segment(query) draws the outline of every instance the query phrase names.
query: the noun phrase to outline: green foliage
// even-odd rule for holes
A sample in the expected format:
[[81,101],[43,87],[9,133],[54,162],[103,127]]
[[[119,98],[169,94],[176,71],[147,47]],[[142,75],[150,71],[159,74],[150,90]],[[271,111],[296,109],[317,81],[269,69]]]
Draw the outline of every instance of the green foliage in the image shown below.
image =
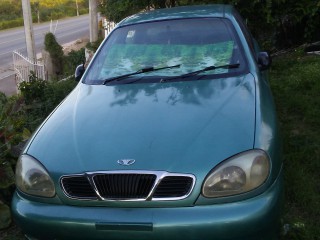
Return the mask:
[[0,21],[0,30],[5,29],[12,28],[20,26],[24,25],[23,24],[23,18],[17,18],[13,20],[6,20]]
[[66,76],[69,76],[74,74],[76,67],[82,63],[85,63],[86,59],[85,58],[85,49],[83,48],[78,51],[76,51],[72,50],[64,59],[65,64],[64,65],[64,72]]
[[20,107],[19,108],[20,103],[14,96],[10,99],[6,98],[4,94],[0,93],[0,217],[0,229],[7,227],[10,222],[10,210],[8,213],[8,207],[5,205],[10,203],[11,196],[12,192],[11,188],[14,183],[14,175],[13,171],[15,164],[15,157],[18,156],[14,154],[17,152],[17,147],[23,140],[22,134],[18,133],[21,131],[23,132],[23,128],[21,120],[23,120],[19,117]]
[[0,22],[5,21],[11,20],[15,20],[16,18],[20,18],[22,15],[22,6],[21,1],[17,0],[1,0],[0,5]]
[[63,59],[64,54],[62,48],[62,46],[57,42],[55,37],[53,33],[49,32],[50,33],[46,33],[44,43],[45,49],[48,53],[49,51],[50,57],[51,57],[53,66],[54,66],[55,72],[61,74],[63,70],[63,63],[64,57]]
[[[77,13],[76,8],[76,1],[72,0],[61,0],[57,1],[45,0],[31,0],[31,5],[34,6],[35,11],[33,12],[36,13],[39,11],[40,19],[40,21],[44,21],[55,20],[63,17],[70,16],[76,16]],[[87,14],[88,12],[88,0],[77,0],[78,4],[79,12],[81,14]]]
[[21,90],[21,95],[23,102],[24,118],[24,126],[32,131],[34,131],[36,128],[44,119],[61,101],[75,86],[76,82],[72,79],[65,81],[55,82],[57,81],[46,81],[39,79],[34,75],[30,75],[29,82],[24,82],[19,85],[19,89]]
[[106,16],[110,21],[118,22],[124,18],[128,16],[136,13],[147,7],[146,6],[148,1],[126,0],[119,1],[113,0],[103,0],[101,4],[101,10],[102,14]]
[[23,96],[24,96],[24,100],[26,104],[30,104],[35,101],[41,101],[45,100],[45,96],[44,91],[47,84],[47,82],[43,80],[37,78],[34,72],[31,72],[29,77],[29,81],[25,81],[21,83],[20,83],[18,88]]
[[100,11],[110,20],[116,22],[118,22],[124,18],[131,15],[144,10],[148,10],[156,8],[161,8],[178,6],[179,5],[179,1],[171,0],[172,1],[164,0],[110,0],[101,0],[100,3]]
[[63,55],[63,53],[62,46],[57,42],[55,37],[53,33],[49,32],[50,33],[46,33],[45,38],[44,44],[45,46],[45,50],[49,52],[51,57],[59,61],[62,59]]
[[0,229],[6,227],[10,224],[10,213],[9,209],[6,205],[10,205],[11,200],[14,189],[14,174],[13,170],[15,167],[17,159],[27,140],[31,137],[31,133],[36,129],[47,116],[75,86],[76,82],[72,79],[66,81],[56,82],[49,82],[38,79],[32,72],[29,79],[29,82],[22,82],[19,86],[22,95],[13,96],[8,98],[4,94],[0,92]]

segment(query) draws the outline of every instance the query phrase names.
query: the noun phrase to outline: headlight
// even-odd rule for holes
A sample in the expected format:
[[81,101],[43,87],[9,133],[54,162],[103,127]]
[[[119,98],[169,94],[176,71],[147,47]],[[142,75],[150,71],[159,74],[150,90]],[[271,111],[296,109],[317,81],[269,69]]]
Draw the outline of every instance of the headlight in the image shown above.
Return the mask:
[[202,188],[202,192],[203,196],[210,198],[227,196],[234,195],[250,191],[260,186],[265,182],[269,175],[270,169],[270,162],[269,158],[265,152],[261,150],[252,150],[237,155],[223,162],[215,168],[213,170],[206,178]]
[[55,195],[55,191],[54,184],[44,167],[36,160],[30,156],[26,155],[21,155],[17,163],[16,168],[16,184],[19,189],[24,193],[36,196],[47,197],[52,197]]

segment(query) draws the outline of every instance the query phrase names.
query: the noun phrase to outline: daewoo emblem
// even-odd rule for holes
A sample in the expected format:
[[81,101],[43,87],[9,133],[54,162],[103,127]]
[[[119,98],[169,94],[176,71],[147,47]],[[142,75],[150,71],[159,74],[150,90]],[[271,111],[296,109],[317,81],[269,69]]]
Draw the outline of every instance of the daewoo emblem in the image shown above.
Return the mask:
[[135,163],[135,160],[133,159],[120,159],[122,160],[118,160],[117,163],[121,165],[127,166],[131,165]]

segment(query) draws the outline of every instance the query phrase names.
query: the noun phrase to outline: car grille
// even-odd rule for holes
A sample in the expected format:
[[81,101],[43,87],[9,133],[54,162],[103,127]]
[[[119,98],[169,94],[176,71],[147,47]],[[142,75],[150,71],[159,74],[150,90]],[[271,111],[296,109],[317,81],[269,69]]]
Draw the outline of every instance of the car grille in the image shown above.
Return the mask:
[[102,175],[97,175],[93,177],[96,187],[98,191],[103,198],[112,199],[122,199],[147,198],[154,184],[156,179],[156,175],[146,174],[104,174]]
[[183,174],[175,174],[164,172],[146,172],[142,173],[134,172],[107,172],[103,173],[92,173],[80,175],[64,176],[61,179],[61,185],[63,190],[67,197],[74,199],[80,199],[112,201],[122,200],[125,201],[168,200],[177,200],[186,198],[190,194],[195,183],[195,178],[193,175]]

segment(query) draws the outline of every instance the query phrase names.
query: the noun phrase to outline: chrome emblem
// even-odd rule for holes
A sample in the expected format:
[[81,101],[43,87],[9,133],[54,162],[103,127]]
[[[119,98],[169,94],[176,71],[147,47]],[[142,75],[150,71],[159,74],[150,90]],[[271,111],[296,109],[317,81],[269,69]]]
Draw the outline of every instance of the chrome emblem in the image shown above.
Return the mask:
[[133,159],[120,159],[122,160],[118,160],[117,163],[124,166],[128,166],[134,164],[135,162],[135,160]]

